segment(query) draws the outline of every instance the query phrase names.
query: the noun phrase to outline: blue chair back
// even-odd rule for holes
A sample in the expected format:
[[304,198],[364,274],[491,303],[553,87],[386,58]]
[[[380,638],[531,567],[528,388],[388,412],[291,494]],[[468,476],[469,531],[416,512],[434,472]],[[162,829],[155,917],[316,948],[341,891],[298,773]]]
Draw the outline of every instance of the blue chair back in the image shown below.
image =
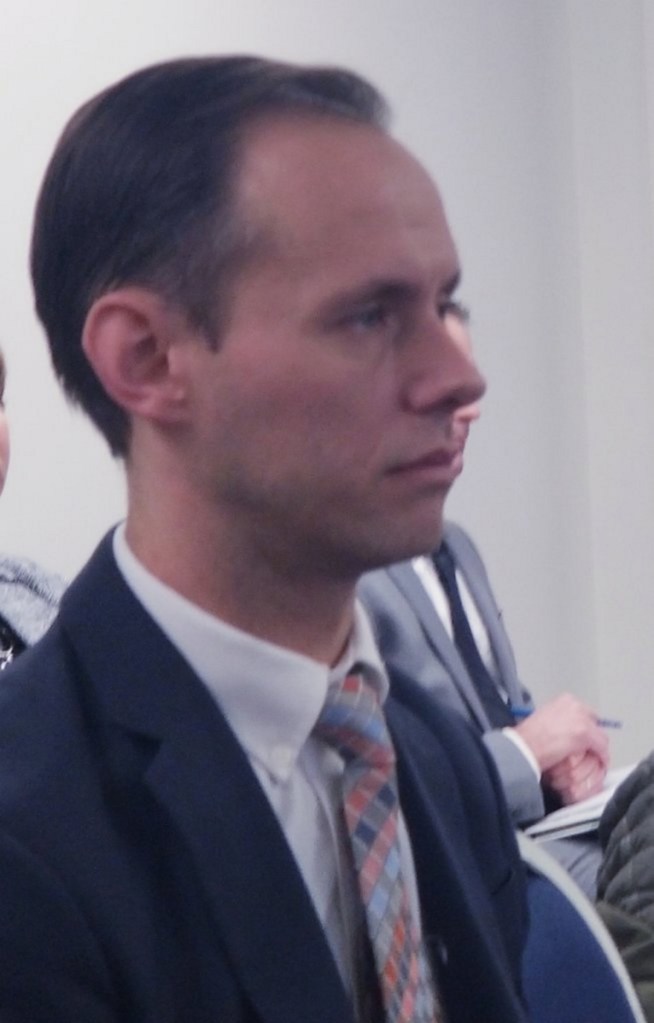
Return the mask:
[[523,984],[531,1023],[646,1023],[633,987],[611,938],[592,905],[557,863],[537,846],[537,852],[524,843],[521,835],[520,844],[528,869],[528,899],[530,915],[530,928],[523,961]]

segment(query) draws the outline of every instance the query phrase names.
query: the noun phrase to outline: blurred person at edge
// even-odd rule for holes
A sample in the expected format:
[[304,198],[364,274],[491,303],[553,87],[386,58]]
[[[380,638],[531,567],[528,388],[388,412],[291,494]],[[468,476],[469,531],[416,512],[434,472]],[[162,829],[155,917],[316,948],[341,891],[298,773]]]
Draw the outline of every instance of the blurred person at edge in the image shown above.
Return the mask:
[[[10,662],[27,647],[37,641],[49,626],[57,611],[59,600],[65,588],[64,581],[57,576],[46,572],[28,559],[0,554],[0,670],[5,669]],[[4,489],[10,458],[9,430],[5,404],[6,366],[4,355],[0,348],[0,495]]]

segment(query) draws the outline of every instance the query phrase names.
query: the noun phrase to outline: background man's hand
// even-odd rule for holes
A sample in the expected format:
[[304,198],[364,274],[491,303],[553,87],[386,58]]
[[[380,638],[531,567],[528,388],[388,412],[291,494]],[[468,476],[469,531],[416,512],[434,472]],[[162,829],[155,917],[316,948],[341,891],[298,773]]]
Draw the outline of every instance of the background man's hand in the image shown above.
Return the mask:
[[571,694],[565,693],[540,707],[516,727],[517,732],[533,753],[541,769],[543,783],[555,791],[566,805],[591,796],[601,789],[609,762],[609,742],[604,730],[598,725],[595,712]]
[[558,794],[563,803],[567,805],[588,798],[601,790],[606,773],[606,765],[592,751],[585,754],[575,754],[566,758],[554,767],[543,774],[543,783]]

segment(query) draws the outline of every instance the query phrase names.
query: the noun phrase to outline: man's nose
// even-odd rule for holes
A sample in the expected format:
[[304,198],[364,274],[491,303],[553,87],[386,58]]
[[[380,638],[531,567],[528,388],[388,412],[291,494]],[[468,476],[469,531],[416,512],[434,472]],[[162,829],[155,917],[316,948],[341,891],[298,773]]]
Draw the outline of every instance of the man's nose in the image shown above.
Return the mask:
[[463,351],[450,335],[440,318],[436,318],[436,322],[431,324],[416,337],[407,379],[406,398],[413,411],[428,411],[433,407],[448,407],[450,411],[472,407],[472,418],[477,418],[479,413],[477,405],[485,393],[486,382],[470,354]]
[[481,414],[480,402],[478,401],[461,407],[457,409],[454,415],[455,419],[468,425],[478,420]]

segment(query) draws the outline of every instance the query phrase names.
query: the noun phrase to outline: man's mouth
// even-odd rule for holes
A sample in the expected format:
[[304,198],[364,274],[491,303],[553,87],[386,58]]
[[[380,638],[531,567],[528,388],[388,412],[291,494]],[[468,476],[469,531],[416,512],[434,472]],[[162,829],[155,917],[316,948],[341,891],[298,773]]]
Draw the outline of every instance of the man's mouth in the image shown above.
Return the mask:
[[391,475],[400,476],[418,476],[433,477],[436,482],[452,482],[461,471],[463,464],[463,444],[459,443],[434,449],[412,460],[399,464],[391,470]]

